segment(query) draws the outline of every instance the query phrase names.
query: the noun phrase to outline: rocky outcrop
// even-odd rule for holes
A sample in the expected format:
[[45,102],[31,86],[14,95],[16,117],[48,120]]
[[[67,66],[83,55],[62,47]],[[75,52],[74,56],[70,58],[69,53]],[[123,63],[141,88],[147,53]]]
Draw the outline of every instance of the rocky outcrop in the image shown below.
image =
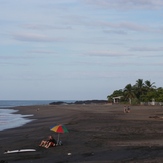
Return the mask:
[[58,101],[56,102],[49,103],[49,105],[58,105],[69,104],[63,101]]
[[109,102],[106,100],[85,100],[83,101],[77,101],[70,103],[62,101],[59,101],[50,103],[50,105],[58,105],[71,104],[105,104]]
[[84,101],[77,101],[73,104],[104,104],[109,102],[106,100],[86,100]]

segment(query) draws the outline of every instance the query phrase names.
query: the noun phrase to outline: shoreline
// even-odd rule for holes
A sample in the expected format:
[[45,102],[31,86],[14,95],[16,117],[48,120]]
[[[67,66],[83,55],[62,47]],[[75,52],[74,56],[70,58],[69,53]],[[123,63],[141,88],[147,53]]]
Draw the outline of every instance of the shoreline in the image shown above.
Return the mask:
[[[163,153],[162,122],[163,108],[160,106],[131,106],[131,113],[123,114],[123,105],[87,104],[89,105],[72,104],[74,105],[46,105],[14,107],[15,110],[20,110],[16,112],[24,115],[33,114],[34,116],[28,118],[34,120],[20,127],[6,130],[0,132],[1,135],[0,140],[1,141],[0,148],[0,161],[4,160],[10,163],[26,163],[30,161],[34,163],[47,162],[101,162],[119,162],[127,160],[127,162],[137,161],[138,162],[148,162],[152,161],[159,162],[163,162]],[[63,146],[46,149],[38,146],[41,140],[47,138],[47,136],[52,135],[57,139],[57,134],[51,131],[50,132],[50,127],[56,124],[61,124],[65,124],[70,133],[62,134],[61,133],[60,138],[63,142]],[[36,149],[36,152],[29,152],[18,154],[3,154],[4,150],[25,149],[32,149]],[[71,152],[71,156],[67,154]],[[155,118],[156,116],[161,118]]]
[[19,110],[17,109],[13,109],[13,107],[8,108],[7,106],[7,108],[3,109],[5,108],[1,108],[0,111],[0,132],[4,131],[8,129],[17,128],[15,127],[20,127],[30,122],[32,120],[28,117],[34,116],[32,115],[26,115],[18,113]]

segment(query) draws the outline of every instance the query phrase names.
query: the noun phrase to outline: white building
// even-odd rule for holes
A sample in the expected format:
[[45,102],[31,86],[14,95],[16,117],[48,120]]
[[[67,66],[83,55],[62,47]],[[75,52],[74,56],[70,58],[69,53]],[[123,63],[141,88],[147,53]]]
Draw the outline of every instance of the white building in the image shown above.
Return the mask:
[[121,98],[124,96],[118,96],[116,97],[111,98],[113,99],[113,103],[119,103]]

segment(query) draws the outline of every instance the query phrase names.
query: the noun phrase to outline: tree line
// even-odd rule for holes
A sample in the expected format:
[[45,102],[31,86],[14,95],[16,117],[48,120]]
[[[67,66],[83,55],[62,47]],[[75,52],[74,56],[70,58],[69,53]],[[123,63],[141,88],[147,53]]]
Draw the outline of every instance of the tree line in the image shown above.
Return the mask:
[[163,88],[161,87],[157,88],[155,85],[155,82],[150,82],[152,81],[148,80],[143,81],[143,79],[138,79],[134,85],[128,84],[124,87],[124,89],[115,90],[112,94],[107,96],[109,102],[111,102],[113,101],[113,97],[121,96],[121,102],[127,103],[128,102],[134,104],[139,104],[141,102],[150,102],[154,99],[157,102],[163,102]]

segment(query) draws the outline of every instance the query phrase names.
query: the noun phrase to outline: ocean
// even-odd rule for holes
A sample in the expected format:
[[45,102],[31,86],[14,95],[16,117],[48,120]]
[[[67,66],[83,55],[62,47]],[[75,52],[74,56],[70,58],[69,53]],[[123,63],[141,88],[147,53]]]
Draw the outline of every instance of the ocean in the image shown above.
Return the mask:
[[[32,121],[33,120],[29,119],[29,116],[34,116],[32,115],[26,115],[16,114],[17,111],[12,109],[12,107],[20,106],[24,106],[41,105],[46,105],[50,103],[55,101],[56,102],[55,100],[0,100],[0,132],[5,130],[8,129],[22,126],[23,125]],[[73,102],[73,100],[71,101],[67,101],[69,100],[63,102]]]

